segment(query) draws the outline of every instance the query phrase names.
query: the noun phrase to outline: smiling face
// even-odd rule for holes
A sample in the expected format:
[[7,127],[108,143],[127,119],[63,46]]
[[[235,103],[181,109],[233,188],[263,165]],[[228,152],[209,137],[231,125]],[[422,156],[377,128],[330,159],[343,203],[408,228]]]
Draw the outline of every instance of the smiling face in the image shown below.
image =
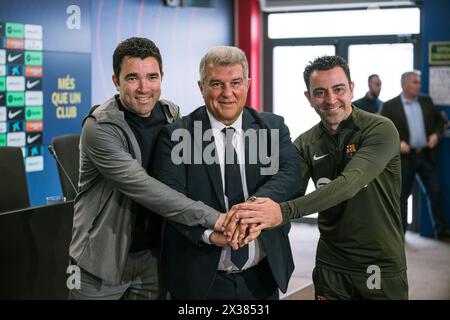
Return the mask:
[[320,117],[324,126],[332,133],[335,133],[340,123],[351,115],[352,109],[351,102],[353,98],[353,82],[350,83],[344,71],[341,67],[335,67],[328,70],[314,70],[311,74],[309,80],[309,90],[305,91],[305,95],[309,101],[311,106],[313,107]]
[[208,110],[214,117],[217,120],[227,125],[232,124],[240,115],[245,105],[247,98],[247,94],[250,84],[250,79],[245,80],[243,68],[242,64],[236,64],[223,66],[210,64],[206,68],[206,76],[204,80],[198,82],[198,84]]
[[137,58],[125,57],[122,62],[120,72],[119,79],[113,74],[113,81],[120,95],[120,99],[124,107],[130,111],[142,117],[146,117],[150,116],[152,110],[159,99],[161,94],[161,84],[162,76],[158,62],[154,57],[148,57],[144,59]]

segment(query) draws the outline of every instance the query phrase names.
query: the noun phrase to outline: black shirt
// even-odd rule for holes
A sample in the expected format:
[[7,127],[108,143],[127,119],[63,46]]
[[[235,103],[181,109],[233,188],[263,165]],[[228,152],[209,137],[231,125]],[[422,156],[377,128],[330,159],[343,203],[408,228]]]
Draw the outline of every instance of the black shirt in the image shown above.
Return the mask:
[[369,98],[366,93],[366,95],[365,96],[355,101],[353,101],[353,105],[354,105],[363,110],[372,113],[378,113],[380,110],[382,103],[382,101],[377,98],[373,99]]
[[[125,120],[133,132],[140,147],[142,163],[143,169],[144,167],[149,174],[154,156],[155,147],[160,130],[167,122],[161,104],[157,102],[149,117],[141,117],[123,107],[118,95],[115,96],[120,110],[124,112]],[[137,203],[135,203],[136,220],[132,232],[132,241],[130,247],[129,252],[137,252],[152,248],[159,246],[162,223],[163,219],[158,215]]]

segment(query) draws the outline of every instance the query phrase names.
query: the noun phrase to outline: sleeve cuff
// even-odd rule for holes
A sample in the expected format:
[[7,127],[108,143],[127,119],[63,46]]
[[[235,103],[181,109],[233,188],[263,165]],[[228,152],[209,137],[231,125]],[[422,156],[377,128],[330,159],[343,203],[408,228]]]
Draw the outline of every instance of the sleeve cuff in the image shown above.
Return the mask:
[[207,244],[212,244],[209,239],[210,235],[214,232],[214,230],[208,229],[203,232],[201,240]]
[[280,205],[282,216],[283,221],[282,224],[285,224],[289,222],[290,221],[290,217],[291,209],[288,203],[289,202],[282,202],[284,203],[280,203]]

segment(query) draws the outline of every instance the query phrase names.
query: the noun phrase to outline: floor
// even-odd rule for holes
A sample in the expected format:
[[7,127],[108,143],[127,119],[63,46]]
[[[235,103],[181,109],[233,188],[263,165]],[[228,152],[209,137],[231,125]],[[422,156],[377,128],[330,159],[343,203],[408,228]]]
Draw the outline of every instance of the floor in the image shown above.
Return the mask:
[[[408,231],[406,234],[406,252],[408,272],[409,292],[409,298],[413,300],[446,300],[450,299],[450,243],[422,237],[420,235]],[[295,269],[286,294],[281,294],[279,298],[287,300],[312,300],[314,297],[314,293],[311,276],[314,265],[316,245],[319,237],[319,233],[316,225],[301,223],[293,223],[290,235],[291,245],[295,263]]]

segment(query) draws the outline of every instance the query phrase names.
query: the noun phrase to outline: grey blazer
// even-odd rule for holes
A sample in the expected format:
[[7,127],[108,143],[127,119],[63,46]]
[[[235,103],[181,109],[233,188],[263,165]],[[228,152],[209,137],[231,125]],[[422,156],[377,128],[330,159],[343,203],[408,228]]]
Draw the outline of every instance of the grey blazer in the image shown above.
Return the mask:
[[[125,121],[123,112],[119,108],[113,96],[101,106],[93,107],[84,121],[80,141],[80,177],[78,187],[78,194],[75,200],[72,239],[70,247],[70,255],[81,268],[102,279],[114,283],[120,283],[131,241],[131,232],[135,217],[132,211],[133,202],[137,202],[165,218],[186,225],[200,225],[212,229],[220,213],[201,202],[192,200],[148,175],[141,165],[141,157],[139,145],[131,129]],[[179,118],[179,107],[168,101],[160,100],[169,123]]]

